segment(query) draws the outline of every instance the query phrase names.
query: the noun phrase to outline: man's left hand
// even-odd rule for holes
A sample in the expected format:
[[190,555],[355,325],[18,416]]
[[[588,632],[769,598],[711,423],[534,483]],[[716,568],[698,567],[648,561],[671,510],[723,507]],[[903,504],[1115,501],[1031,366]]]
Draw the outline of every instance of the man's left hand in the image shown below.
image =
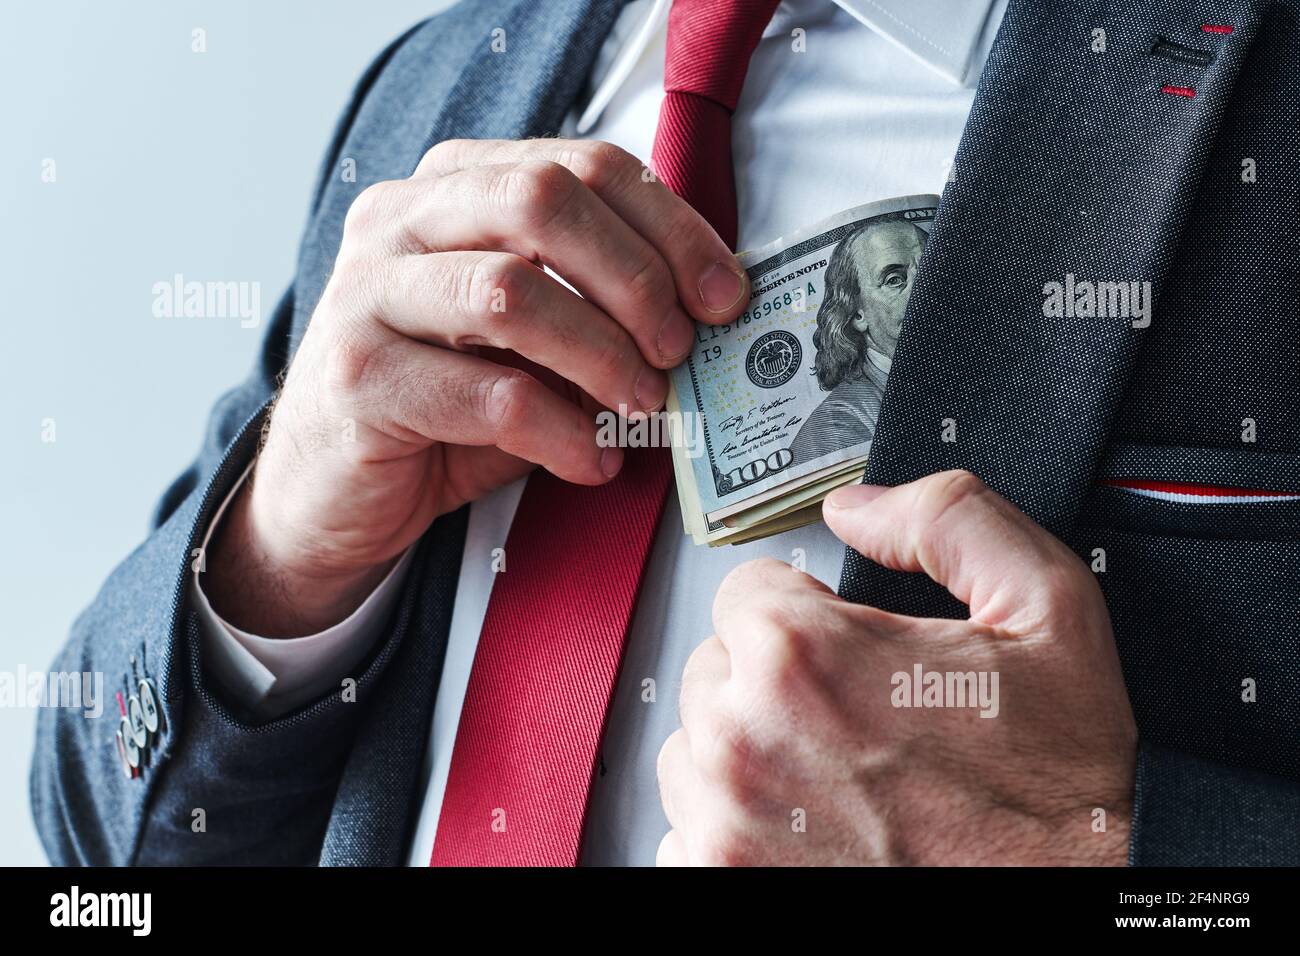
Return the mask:
[[751,561],[732,572],[719,588],[712,613],[716,634],[698,647],[684,669],[680,704],[682,727],[666,741],[659,758],[660,788],[671,829],[659,847],[659,864],[1117,864],[1127,858],[1137,734],[1102,594],[1088,569],[1071,550],[970,474],[950,471],[891,489],[861,485],[839,490],[825,501],[824,518],[836,535],[867,558],[892,569],[925,573],[970,608],[968,620],[911,618],[843,600],[814,578],[774,560]]

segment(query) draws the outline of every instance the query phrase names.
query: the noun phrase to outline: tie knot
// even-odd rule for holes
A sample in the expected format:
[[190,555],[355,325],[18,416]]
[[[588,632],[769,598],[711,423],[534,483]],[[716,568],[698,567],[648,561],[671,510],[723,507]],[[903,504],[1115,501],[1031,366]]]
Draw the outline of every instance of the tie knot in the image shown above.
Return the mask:
[[733,113],[741,92],[750,58],[780,0],[674,0],[669,15],[665,69],[665,91],[684,92],[706,97]]

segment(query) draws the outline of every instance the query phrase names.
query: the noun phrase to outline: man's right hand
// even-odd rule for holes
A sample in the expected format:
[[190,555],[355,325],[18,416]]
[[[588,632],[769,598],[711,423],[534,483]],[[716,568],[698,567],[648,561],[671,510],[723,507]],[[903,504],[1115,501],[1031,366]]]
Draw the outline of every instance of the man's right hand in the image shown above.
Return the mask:
[[[597,447],[597,409],[651,412],[662,407],[669,387],[665,370],[679,363],[694,345],[693,319],[719,325],[734,320],[747,304],[748,284],[740,265],[715,232],[689,205],[652,178],[636,158],[606,143],[546,139],[523,141],[446,141],[428,152],[411,178],[372,185],[349,210],[335,267],[287,375],[255,473],[224,517],[207,556],[204,589],[215,609],[234,626],[266,636],[290,637],[320,631],[350,614],[435,518],[522,476],[538,464],[569,482],[597,486],[619,473],[622,450]],[[577,296],[542,270],[545,264],[582,294]]]

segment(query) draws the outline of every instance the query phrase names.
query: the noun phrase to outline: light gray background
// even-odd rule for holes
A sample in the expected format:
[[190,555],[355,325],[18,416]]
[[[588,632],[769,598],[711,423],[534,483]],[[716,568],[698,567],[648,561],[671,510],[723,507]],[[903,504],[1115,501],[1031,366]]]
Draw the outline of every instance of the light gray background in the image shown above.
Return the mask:
[[[0,671],[47,670],[76,615],[92,598],[109,571],[144,538],[153,501],[196,451],[209,404],[248,371],[264,328],[241,329],[239,319],[154,319],[152,285],[179,273],[196,280],[260,282],[264,321],[291,276],[296,244],[322,152],[355,79],[387,42],[449,0],[189,0],[44,0],[40,3],[6,4],[0,38],[0,335]],[[44,862],[31,820],[26,787],[35,713],[8,707],[0,718],[0,865]],[[207,30],[207,53],[191,53],[192,29]],[[42,420],[55,419],[57,441],[42,443]],[[56,161],[57,182],[41,182],[42,161]]]

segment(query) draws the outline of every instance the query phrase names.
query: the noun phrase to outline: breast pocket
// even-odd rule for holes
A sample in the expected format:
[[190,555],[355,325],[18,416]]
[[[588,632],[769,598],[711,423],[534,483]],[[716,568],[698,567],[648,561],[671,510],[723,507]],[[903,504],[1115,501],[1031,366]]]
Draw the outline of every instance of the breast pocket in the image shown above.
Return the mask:
[[[1069,541],[1093,570],[1107,600],[1135,715],[1145,738],[1218,761],[1300,780],[1300,492],[1300,457],[1274,455],[1250,460],[1235,451],[1149,448],[1109,455]],[[1231,492],[1204,496],[1186,493],[1187,486]]]
[[1173,536],[1237,540],[1300,541],[1300,454],[1254,454],[1234,449],[1123,445],[1107,450],[1094,490],[1083,505],[1079,525]]

